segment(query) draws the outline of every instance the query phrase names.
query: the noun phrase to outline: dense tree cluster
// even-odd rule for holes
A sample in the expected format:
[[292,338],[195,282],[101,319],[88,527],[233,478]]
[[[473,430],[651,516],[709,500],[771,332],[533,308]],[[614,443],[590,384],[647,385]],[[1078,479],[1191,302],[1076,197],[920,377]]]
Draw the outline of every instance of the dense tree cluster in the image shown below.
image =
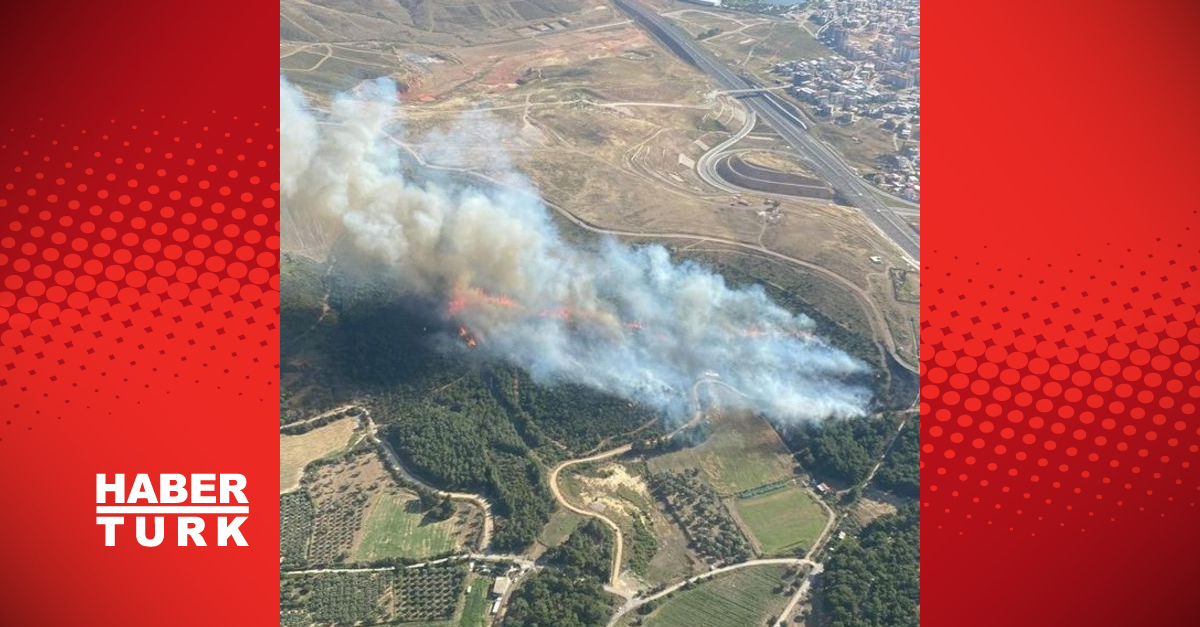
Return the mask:
[[920,623],[920,511],[913,503],[901,509],[898,513],[881,517],[865,527],[858,538],[846,537],[832,550],[816,593],[819,611],[826,618],[828,627],[918,627]]
[[919,416],[910,417],[896,439],[883,464],[877,473],[874,480],[880,487],[911,498],[918,498],[920,489],[920,425]]
[[345,260],[328,276],[322,266],[297,262],[287,275],[288,287],[315,293],[296,295],[285,303],[303,310],[287,319],[310,328],[319,312],[315,307],[328,289],[328,303],[334,313],[310,332],[296,335],[284,351],[281,403],[288,422],[340,403],[359,402],[366,404],[409,469],[439,488],[483,493],[492,501],[498,514],[492,548],[510,552],[526,548],[549,518],[554,503],[545,483],[543,463],[553,463],[547,451],[573,456],[648,422],[654,416],[649,410],[609,395],[575,386],[538,385],[518,369],[492,361],[460,344],[444,321],[423,313],[444,304],[415,302],[398,296],[372,272]]
[[591,519],[574,531],[564,543],[548,552],[545,559],[550,567],[534,574],[512,594],[503,627],[598,627],[606,623],[613,610],[613,598],[603,591],[603,583],[607,580],[611,559],[611,539],[609,530],[599,521]]
[[597,392],[581,385],[563,384],[550,387],[536,385],[523,373],[513,371],[508,400],[531,422],[526,428],[530,431],[559,443],[576,452],[587,451],[598,445],[603,440],[613,435],[632,431],[655,418],[657,414],[649,408],[617,397]]
[[713,564],[738,562],[749,559],[752,554],[750,546],[723,503],[718,493],[700,478],[698,470],[693,469],[683,472],[666,472],[654,473],[649,476],[649,482],[652,493],[665,504],[665,508],[683,529],[689,540],[689,547]]
[[853,485],[865,479],[878,460],[898,424],[896,417],[885,413],[884,417],[871,416],[841,420],[804,423],[784,430],[782,434],[786,443],[796,454],[797,459],[805,469],[822,477],[849,485]]
[[280,291],[280,339],[285,343],[295,339],[308,330],[318,318],[321,310],[320,300],[325,290],[322,280],[322,264],[306,257],[283,251],[280,258],[281,282],[289,288]]
[[612,540],[611,531],[597,519],[590,518],[574,530],[566,541],[548,551],[545,558],[548,563],[557,567],[566,575],[572,579],[593,578],[604,581],[608,578],[611,566]]
[[449,519],[454,513],[456,509],[452,499],[448,497],[439,495],[439,494],[422,486],[418,486],[416,490],[421,508],[431,519],[438,521],[443,521]]
[[[497,522],[492,545],[498,550],[521,550],[533,541],[541,527],[548,521],[552,506],[552,500],[540,468],[529,456],[528,448],[491,395],[477,393],[456,396],[446,406],[427,401],[414,403],[397,399],[395,405],[388,402],[397,397],[389,396],[376,400],[377,413],[392,422],[386,435],[406,465],[425,479],[448,489],[483,493],[492,499],[502,519]],[[479,392],[480,388],[462,387],[467,391]]]

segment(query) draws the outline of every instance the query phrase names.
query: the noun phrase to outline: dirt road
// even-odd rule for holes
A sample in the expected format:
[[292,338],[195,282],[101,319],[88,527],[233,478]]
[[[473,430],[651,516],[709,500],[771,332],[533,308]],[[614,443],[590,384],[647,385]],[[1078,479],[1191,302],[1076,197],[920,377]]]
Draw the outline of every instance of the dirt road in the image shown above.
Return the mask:
[[620,528],[616,523],[599,512],[575,506],[568,501],[559,489],[558,482],[559,473],[565,468],[576,465],[599,461],[621,455],[631,450],[632,445],[627,444],[613,449],[586,457],[561,462],[550,471],[549,480],[549,485],[555,499],[565,508],[575,513],[600,520],[612,529],[614,536],[614,543],[613,562],[610,573],[610,586],[614,588],[620,588],[619,576],[623,555],[623,536]]

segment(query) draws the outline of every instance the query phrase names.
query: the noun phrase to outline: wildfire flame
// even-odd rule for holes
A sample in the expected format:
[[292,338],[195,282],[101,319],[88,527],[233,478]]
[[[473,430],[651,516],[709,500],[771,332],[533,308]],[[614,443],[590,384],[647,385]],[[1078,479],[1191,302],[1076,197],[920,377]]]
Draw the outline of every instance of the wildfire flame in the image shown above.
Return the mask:
[[453,318],[469,307],[481,304],[510,308],[524,308],[520,304],[507,296],[490,294],[478,288],[455,289],[454,298],[447,304],[447,314]]
[[459,326],[459,337],[463,339],[467,346],[472,348],[476,346],[477,342],[474,336],[473,336],[465,327]]
[[[489,293],[479,288],[466,288],[454,290],[454,296],[447,304],[446,312],[448,317],[457,318],[464,312],[475,307],[488,306],[523,311],[527,310],[523,304],[507,296]],[[582,312],[564,306],[540,311],[533,314],[539,317],[559,319],[564,321],[581,320],[604,321],[609,315],[593,312]],[[809,331],[803,330],[780,331],[750,327],[733,330],[739,335],[749,338],[767,337],[780,334],[807,341],[815,336]],[[479,339],[464,326],[459,326],[459,336],[468,347],[476,347]],[[624,329],[641,330],[645,328],[642,322],[635,320],[619,322]]]

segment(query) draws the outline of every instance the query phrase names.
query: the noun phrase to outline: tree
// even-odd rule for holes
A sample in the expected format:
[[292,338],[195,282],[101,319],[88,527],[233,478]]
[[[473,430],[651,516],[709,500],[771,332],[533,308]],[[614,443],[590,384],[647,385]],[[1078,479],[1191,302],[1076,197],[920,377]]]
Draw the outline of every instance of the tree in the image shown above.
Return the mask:
[[857,539],[849,536],[841,541],[829,559],[816,594],[819,606],[828,619],[829,627],[918,627],[920,620],[920,512],[914,503],[904,507],[895,514],[880,517],[866,527]]

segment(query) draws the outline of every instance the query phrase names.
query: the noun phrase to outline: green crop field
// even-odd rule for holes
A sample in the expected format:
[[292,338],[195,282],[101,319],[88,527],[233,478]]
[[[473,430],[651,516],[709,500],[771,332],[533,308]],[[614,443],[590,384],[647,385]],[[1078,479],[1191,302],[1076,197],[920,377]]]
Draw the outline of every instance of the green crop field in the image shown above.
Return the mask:
[[700,445],[652,458],[647,462],[652,471],[681,471],[698,467],[717,491],[726,496],[790,478],[793,474],[792,458],[773,427],[761,417],[743,413],[729,413],[718,418],[707,440]]
[[461,614],[457,623],[457,627],[485,627],[490,605],[488,597],[489,586],[487,577],[472,577],[471,588],[467,594]]
[[429,522],[421,512],[412,511],[411,503],[415,502],[416,497],[405,493],[388,493],[381,496],[379,502],[372,510],[366,523],[362,541],[355,556],[356,560],[367,561],[392,557],[403,557],[419,559],[452,550],[456,547],[456,516],[441,522]]
[[792,552],[799,548],[810,549],[828,521],[825,512],[807,491],[794,485],[758,496],[737,500],[735,504],[738,514],[758,542],[764,555],[775,555]]
[[645,619],[644,627],[757,627],[763,625],[780,611],[787,600],[786,594],[774,592],[781,582],[786,567],[775,565],[744,568],[703,583],[691,590],[680,592],[671,597]]

